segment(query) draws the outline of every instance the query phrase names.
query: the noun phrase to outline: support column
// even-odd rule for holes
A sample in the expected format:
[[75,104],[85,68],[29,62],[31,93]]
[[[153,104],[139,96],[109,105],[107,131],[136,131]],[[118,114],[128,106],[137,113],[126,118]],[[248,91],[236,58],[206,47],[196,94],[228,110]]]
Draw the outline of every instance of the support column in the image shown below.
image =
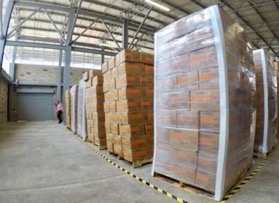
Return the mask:
[[[71,46],[67,46],[66,48],[65,55],[65,62],[63,74],[63,104],[64,108],[65,108],[65,94],[66,90],[69,88],[70,84],[70,72],[71,68],[70,70],[71,58],[71,51],[72,47]],[[66,123],[66,118],[65,113],[66,113],[65,109],[64,110],[64,123]]]
[[[0,37],[0,73],[2,72],[2,68],[4,52],[6,42],[8,27],[9,29],[9,25],[15,1],[16,0],[9,0],[6,9],[6,11],[2,25],[3,25],[2,27],[3,37]],[[1,81],[1,76],[0,79]]]
[[[11,78],[12,82],[14,82],[15,78],[15,70],[16,66],[15,63],[17,51],[17,46],[14,46],[13,54],[12,59],[11,66],[10,64],[9,74]],[[16,39],[17,41],[17,38]]]
[[61,49],[59,52],[59,62],[57,74],[57,89],[56,93],[57,97],[57,100],[62,101],[61,93],[61,89],[62,73],[62,58],[63,52]]
[[128,31],[128,22],[126,19],[123,21],[122,32],[122,49],[128,49],[128,38],[129,40]]
[[[105,61],[105,55],[103,54],[101,54],[101,66]],[[104,48],[102,48],[102,51],[104,51]]]

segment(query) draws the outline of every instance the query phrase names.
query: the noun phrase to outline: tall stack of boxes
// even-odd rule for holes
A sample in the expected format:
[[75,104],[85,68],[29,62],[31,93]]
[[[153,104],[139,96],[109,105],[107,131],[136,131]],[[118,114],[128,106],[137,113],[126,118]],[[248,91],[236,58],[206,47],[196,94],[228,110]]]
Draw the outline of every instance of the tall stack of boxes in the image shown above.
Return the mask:
[[128,161],[133,163],[134,166],[143,164],[151,161],[153,150],[153,73],[153,55],[142,53],[134,51],[124,50],[107,62],[103,64],[102,69],[104,77],[104,85],[105,99],[104,108],[106,116],[106,120],[107,150]]
[[[274,62],[274,67],[277,80],[277,102],[278,106],[277,107],[277,116],[279,112],[278,113],[279,109],[279,97],[278,99],[279,95],[279,61],[275,62],[277,61]],[[279,139],[279,123],[277,119],[277,142]]]
[[66,126],[69,130],[71,127],[71,90],[69,89],[67,89],[65,93],[65,106],[66,116],[65,114],[66,118]]
[[77,115],[78,103],[78,87],[77,85],[73,85],[70,90],[71,96],[71,129],[75,135],[77,133],[78,123]]
[[155,129],[155,149],[152,172],[173,178],[183,183],[190,184],[214,193],[217,201],[221,200],[225,192],[229,190],[241,176],[251,166],[253,154],[253,145],[255,122],[255,77],[253,63],[252,49],[249,45],[249,39],[241,27],[236,23],[221,9],[217,6],[213,6],[206,9],[192,14],[164,28],[155,34]]
[[278,100],[277,95],[277,85],[275,69],[274,70],[273,64],[270,63],[270,58],[264,49],[254,50],[254,60],[256,73],[257,95],[257,121],[256,130],[255,143],[254,150],[260,155],[266,156],[266,152],[267,153],[274,147],[277,142],[276,134],[277,132],[277,110],[278,106],[277,101]]
[[87,79],[91,82],[87,82],[86,89],[86,112],[87,134],[87,140],[91,142],[99,147],[99,149],[105,149],[106,147],[105,123],[104,107],[103,78],[101,70],[90,70],[89,73],[89,79]]

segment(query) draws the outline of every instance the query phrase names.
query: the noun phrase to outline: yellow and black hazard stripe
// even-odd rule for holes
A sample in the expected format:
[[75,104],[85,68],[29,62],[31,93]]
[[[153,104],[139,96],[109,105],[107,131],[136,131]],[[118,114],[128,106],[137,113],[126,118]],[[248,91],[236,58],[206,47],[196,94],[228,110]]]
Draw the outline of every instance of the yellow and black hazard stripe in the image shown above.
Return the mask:
[[162,189],[157,186],[156,186],[141,178],[134,174],[117,164],[101,153],[89,145],[86,146],[88,146],[98,155],[112,165],[118,169],[122,171],[133,178],[145,185],[153,189],[170,198],[175,200],[180,203],[188,203],[188,202]]
[[224,197],[223,201],[222,201],[218,203],[222,203],[226,201],[232,197],[235,194],[250,180],[257,174],[260,170],[268,161],[276,151],[278,149],[279,145],[277,144],[264,160],[263,159],[259,165],[258,163],[258,165],[249,175],[235,187]]
[[[128,175],[145,185],[172,199],[173,199],[179,203],[190,203],[178,197],[158,187],[139,177],[127,170],[117,164],[101,153],[97,150],[93,148],[93,145],[89,145],[89,143],[85,143],[89,148],[102,158],[115,167],[124,172]],[[268,155],[267,158],[262,161],[261,162],[248,176],[235,187],[224,197],[222,201],[219,201],[219,203],[224,203],[228,200],[242,188],[247,182],[253,178],[268,161],[279,147],[278,143]],[[81,139],[77,139],[80,141],[81,143]]]

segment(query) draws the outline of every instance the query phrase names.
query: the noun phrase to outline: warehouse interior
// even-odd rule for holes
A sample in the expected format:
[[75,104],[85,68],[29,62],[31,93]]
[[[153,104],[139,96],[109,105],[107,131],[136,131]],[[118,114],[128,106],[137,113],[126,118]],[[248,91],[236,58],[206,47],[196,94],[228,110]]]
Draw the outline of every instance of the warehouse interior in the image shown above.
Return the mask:
[[[279,144],[278,102],[279,62],[279,0],[59,0],[0,0],[0,155],[0,202],[185,202],[278,202],[279,176]],[[63,103],[63,124],[57,124],[58,100]]]

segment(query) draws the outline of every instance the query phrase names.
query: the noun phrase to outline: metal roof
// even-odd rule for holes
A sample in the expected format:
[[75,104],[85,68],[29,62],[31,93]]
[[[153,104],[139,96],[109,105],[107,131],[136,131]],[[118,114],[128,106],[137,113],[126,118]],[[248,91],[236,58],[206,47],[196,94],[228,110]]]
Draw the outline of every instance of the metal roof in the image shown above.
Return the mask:
[[[279,60],[279,0],[159,0],[155,1],[169,8],[169,12],[164,11],[154,6],[151,9],[150,5],[143,0],[16,0],[8,33],[10,34],[7,45],[13,45],[21,43],[22,46],[33,46],[33,53],[30,48],[23,48],[18,54],[22,53],[21,57],[34,57],[34,53],[43,54],[35,50],[41,47],[50,48],[58,48],[61,44],[65,44],[73,32],[71,44],[75,48],[77,52],[83,51],[90,52],[95,59],[90,62],[100,63],[100,57],[97,52],[90,50],[95,50],[111,52],[118,52],[122,46],[123,21],[125,18],[128,23],[129,48],[146,52],[153,53],[153,40],[154,32],[180,18],[215,4],[219,4],[228,13],[241,25],[242,25],[250,37],[254,48],[266,48],[271,55]],[[73,29],[69,28],[69,24],[73,21]],[[4,8],[5,4],[8,0],[4,0]],[[75,14],[73,19],[71,12]],[[55,51],[51,51],[55,56]]]

